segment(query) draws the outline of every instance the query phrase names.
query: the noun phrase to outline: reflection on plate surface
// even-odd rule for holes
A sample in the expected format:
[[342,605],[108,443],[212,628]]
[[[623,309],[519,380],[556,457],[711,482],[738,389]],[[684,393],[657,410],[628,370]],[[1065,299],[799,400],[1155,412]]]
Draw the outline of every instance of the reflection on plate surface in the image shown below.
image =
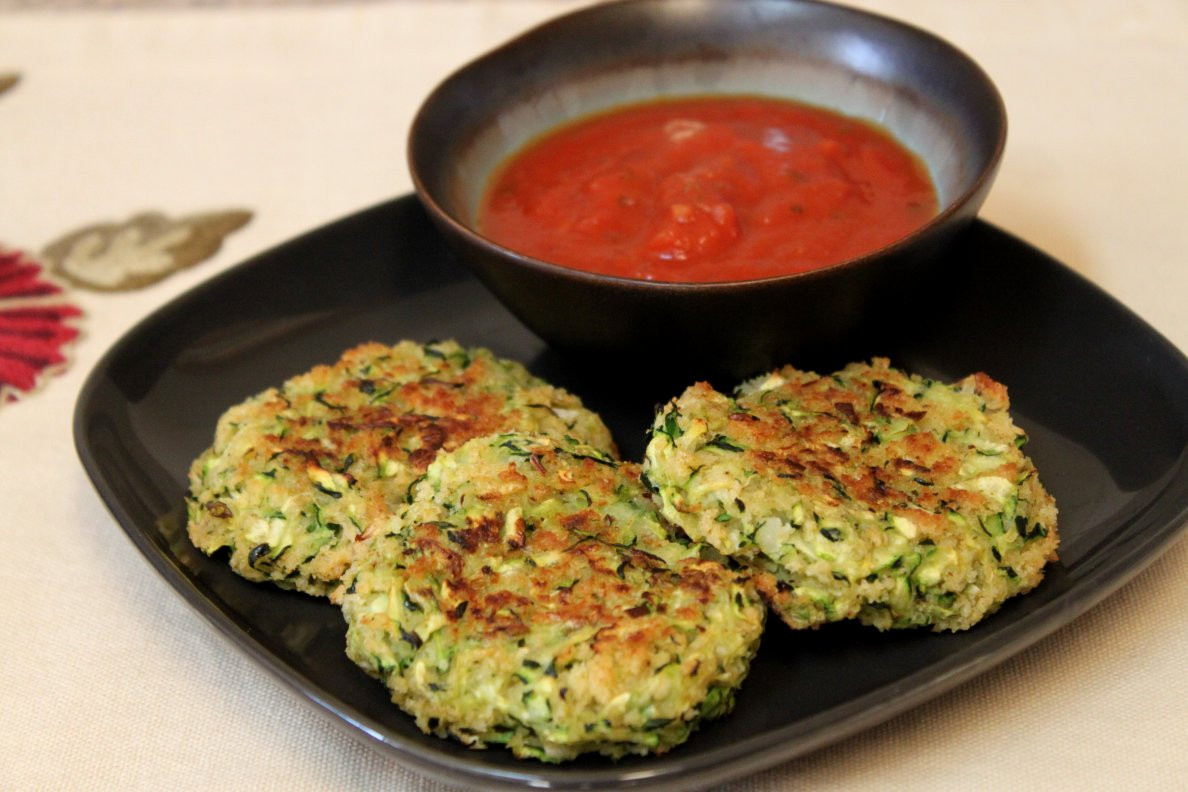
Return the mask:
[[237,578],[220,558],[209,559],[191,547],[185,535],[183,499],[187,466],[210,442],[217,417],[229,406],[364,341],[457,339],[524,362],[533,372],[577,393],[611,426],[626,458],[640,459],[653,408],[701,375],[692,369],[677,383],[648,375],[645,344],[634,367],[558,356],[522,327],[447,253],[414,198],[406,196],[331,224],[270,251],[196,288],[147,318],[112,348],[90,375],[77,404],[74,429],[79,456],[101,496],[129,537],[180,594],[242,649],[342,726],[401,762],[444,780],[484,787],[511,784],[566,788],[615,786],[684,789],[711,785],[776,764],[869,727],[936,695],[1005,659],[1069,621],[1128,580],[1176,539],[1188,514],[1188,360],[1136,316],[1062,265],[987,224],[976,223],[935,267],[935,288],[921,288],[920,317],[897,307],[872,318],[863,348],[822,349],[815,359],[788,362],[829,372],[849,361],[880,355],[911,371],[952,381],[978,368],[1008,385],[1016,421],[1032,438],[1027,448],[1061,510],[1062,556],[1037,591],[1015,599],[968,633],[940,635],[915,631],[881,633],[846,623],[796,635],[773,618],[733,714],[706,725],[684,745],[663,756],[608,761],[594,756],[557,767],[518,760],[499,750],[478,752],[421,733],[344,654],[344,620],[330,603]]

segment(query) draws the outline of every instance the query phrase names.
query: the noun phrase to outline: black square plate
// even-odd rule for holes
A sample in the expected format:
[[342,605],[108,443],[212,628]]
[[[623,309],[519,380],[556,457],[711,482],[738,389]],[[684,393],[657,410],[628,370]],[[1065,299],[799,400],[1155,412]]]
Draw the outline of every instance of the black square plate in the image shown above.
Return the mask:
[[653,408],[698,376],[692,371],[679,383],[648,376],[646,367],[589,361],[547,350],[450,256],[414,198],[405,196],[311,232],[204,283],[143,320],[103,357],[81,391],[74,419],[75,442],[84,467],[120,526],[153,565],[188,602],[239,647],[340,724],[398,761],[445,780],[479,786],[694,788],[717,783],[782,762],[885,720],[993,666],[1072,620],[1133,576],[1177,538],[1188,514],[1188,360],[1140,319],[1068,268],[999,230],[978,221],[934,267],[933,287],[917,306],[888,306],[857,349],[823,350],[815,369],[879,355],[908,370],[952,381],[978,369],[1009,385],[1016,420],[1032,438],[1027,448],[1060,508],[1061,558],[1034,593],[1015,599],[970,631],[954,635],[911,631],[883,633],[844,623],[799,635],[773,622],[730,716],[706,725],[685,744],[662,756],[610,761],[591,756],[558,767],[518,760],[500,749],[478,752],[421,733],[344,654],[344,620],[329,602],[244,581],[190,546],[183,525],[187,466],[211,441],[216,419],[228,406],[362,342],[453,338],[521,361],[539,375],[576,392],[609,423],[626,458],[640,459]]

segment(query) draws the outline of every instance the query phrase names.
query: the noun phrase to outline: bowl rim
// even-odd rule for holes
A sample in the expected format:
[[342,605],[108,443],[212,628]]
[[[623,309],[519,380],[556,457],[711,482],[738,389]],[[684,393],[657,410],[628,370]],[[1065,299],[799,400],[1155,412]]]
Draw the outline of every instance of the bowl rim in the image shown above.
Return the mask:
[[[434,86],[416,111],[406,141],[406,158],[416,195],[435,221],[444,225],[470,245],[483,248],[535,273],[586,284],[664,292],[742,291],[771,285],[814,280],[870,265],[873,260],[893,257],[944,230],[975,196],[989,189],[1003,158],[1007,139],[1008,119],[1003,96],[985,69],[962,49],[941,36],[919,26],[878,13],[825,0],[613,0],[575,9],[535,24],[452,70]],[[447,210],[428,189],[415,156],[416,145],[435,100],[459,78],[557,28],[584,17],[595,17],[625,6],[704,5],[725,5],[738,3],[812,6],[827,8],[838,14],[874,21],[930,43],[962,63],[983,86],[994,105],[989,109],[995,121],[993,145],[984,165],[963,190],[923,224],[897,240],[854,257],[802,271],[756,278],[710,281],[675,281],[646,279],[589,271],[530,256],[493,240]],[[610,106],[601,112],[639,102],[633,101]],[[742,95],[735,91],[721,96]]]

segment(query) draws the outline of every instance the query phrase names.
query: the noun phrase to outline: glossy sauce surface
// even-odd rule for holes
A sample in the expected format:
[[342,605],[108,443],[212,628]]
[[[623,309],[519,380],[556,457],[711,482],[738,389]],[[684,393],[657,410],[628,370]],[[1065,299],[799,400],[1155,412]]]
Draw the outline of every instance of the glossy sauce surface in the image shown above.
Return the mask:
[[494,175],[479,209],[479,229],[485,236],[510,249],[566,267],[638,279],[681,282],[708,282],[746,280],[805,271],[844,261],[888,245],[926,223],[938,210],[935,190],[923,162],[885,131],[869,123],[810,106],[771,98],[706,96],[626,106],[577,121],[548,133],[511,156]]

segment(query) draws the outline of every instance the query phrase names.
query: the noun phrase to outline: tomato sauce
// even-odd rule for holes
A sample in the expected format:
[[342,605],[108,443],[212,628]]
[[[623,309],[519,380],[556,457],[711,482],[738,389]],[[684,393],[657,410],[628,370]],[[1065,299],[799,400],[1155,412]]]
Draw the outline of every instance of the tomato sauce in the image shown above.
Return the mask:
[[923,162],[880,127],[821,109],[780,99],[713,96],[660,101],[623,107],[583,119],[542,136],[501,165],[484,195],[479,211],[479,231],[500,245],[566,267],[638,279],[687,282],[735,281],[782,275],[826,266],[881,248],[920,227],[938,212],[936,194]]

